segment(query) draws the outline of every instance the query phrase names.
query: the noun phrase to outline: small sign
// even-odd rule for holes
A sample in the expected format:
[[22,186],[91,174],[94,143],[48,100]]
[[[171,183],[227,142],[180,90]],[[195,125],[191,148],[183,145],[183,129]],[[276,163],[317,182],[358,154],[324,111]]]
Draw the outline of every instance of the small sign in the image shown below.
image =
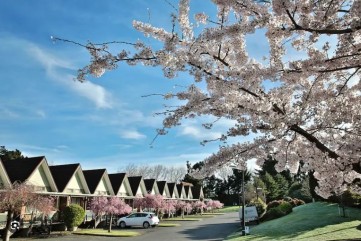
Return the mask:
[[[257,211],[256,206],[248,206],[250,207],[245,207],[245,222],[256,221],[258,220],[258,215]],[[240,208],[239,211],[239,217],[242,222],[242,208]]]

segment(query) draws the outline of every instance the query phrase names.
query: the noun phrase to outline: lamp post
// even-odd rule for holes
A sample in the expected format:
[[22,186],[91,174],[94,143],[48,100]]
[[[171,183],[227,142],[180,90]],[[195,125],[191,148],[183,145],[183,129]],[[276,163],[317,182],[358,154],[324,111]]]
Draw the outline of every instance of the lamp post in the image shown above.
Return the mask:
[[244,165],[241,164],[237,166],[231,166],[229,167],[233,168],[237,170],[240,170],[242,173],[242,181],[241,185],[242,197],[242,206],[241,231],[241,236],[245,236],[246,234],[245,216],[245,189],[244,180],[244,176],[246,169],[246,163],[242,164]]
[[244,178],[244,174],[245,170],[242,170],[242,219],[241,224],[242,232],[242,236],[245,236],[246,235],[245,228],[246,227],[245,224],[245,195]]

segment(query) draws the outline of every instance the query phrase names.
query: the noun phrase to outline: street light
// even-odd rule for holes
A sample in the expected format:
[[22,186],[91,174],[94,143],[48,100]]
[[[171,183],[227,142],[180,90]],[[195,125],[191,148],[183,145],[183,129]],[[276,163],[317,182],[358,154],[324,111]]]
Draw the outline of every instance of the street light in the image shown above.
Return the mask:
[[241,188],[242,194],[242,211],[241,228],[241,236],[245,236],[246,234],[245,216],[245,193],[244,180],[244,176],[246,169],[246,162],[242,163],[241,163],[237,166],[235,166],[231,165],[230,167],[235,169],[238,170],[242,171],[242,184]]

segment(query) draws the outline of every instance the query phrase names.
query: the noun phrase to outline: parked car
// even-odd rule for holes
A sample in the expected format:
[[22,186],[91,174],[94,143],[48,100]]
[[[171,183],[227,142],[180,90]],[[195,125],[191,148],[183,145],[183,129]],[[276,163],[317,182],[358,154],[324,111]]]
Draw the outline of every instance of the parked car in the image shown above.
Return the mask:
[[156,215],[155,213],[149,212],[136,212],[138,213],[133,213],[125,217],[120,218],[117,222],[117,226],[121,228],[123,228],[133,226],[141,226],[144,228],[148,228],[151,226],[153,227],[159,224],[159,219]]

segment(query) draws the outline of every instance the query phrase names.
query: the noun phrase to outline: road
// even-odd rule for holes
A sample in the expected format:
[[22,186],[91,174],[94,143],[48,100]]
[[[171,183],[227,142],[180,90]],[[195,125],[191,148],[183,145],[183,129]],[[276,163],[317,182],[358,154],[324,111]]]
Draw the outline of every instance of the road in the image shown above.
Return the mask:
[[[71,241],[116,241],[114,240],[140,241],[148,240],[161,241],[221,241],[229,235],[237,230],[240,224],[237,212],[233,213],[229,213],[211,218],[205,218],[200,221],[188,221],[178,222],[182,225],[178,227],[157,227],[146,230],[140,229],[134,229],[134,231],[140,231],[145,233],[142,236],[121,238],[117,237],[112,238],[108,237],[85,236],[77,235],[71,235],[47,239],[48,240]],[[37,239],[32,239],[32,241],[37,240]],[[45,239],[38,239],[44,241]]]

